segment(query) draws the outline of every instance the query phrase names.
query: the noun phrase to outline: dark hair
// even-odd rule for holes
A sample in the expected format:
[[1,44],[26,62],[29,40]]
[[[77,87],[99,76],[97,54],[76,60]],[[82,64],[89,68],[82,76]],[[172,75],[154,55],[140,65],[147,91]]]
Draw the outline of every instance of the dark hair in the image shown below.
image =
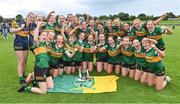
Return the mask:
[[67,13],[67,18],[71,15],[73,16],[73,14],[68,14]]
[[85,21],[81,21],[80,24],[82,25],[83,22],[87,23]]
[[129,26],[133,25],[129,22],[125,22],[124,24],[128,24]]
[[55,11],[51,11],[48,15],[46,19],[47,19],[47,22],[48,20],[52,14],[53,13],[55,13]]
[[105,25],[101,22],[98,22],[97,25],[103,25],[101,26]]

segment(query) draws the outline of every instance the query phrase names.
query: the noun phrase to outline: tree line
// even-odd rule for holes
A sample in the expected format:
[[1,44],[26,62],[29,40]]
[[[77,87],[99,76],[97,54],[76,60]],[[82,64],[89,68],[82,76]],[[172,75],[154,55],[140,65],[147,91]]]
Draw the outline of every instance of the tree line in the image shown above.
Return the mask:
[[[123,21],[131,21],[137,18],[141,19],[142,20],[150,20],[148,19],[157,20],[155,19],[159,18],[159,16],[149,15],[144,14],[146,13],[141,13],[138,15],[137,16],[128,14],[129,13],[121,12],[120,13],[112,15],[113,14],[107,15],[102,15],[98,17],[97,16],[93,17],[95,20],[100,19],[98,20],[103,20],[112,19],[119,18]],[[172,12],[167,13],[168,16],[167,17],[165,20],[167,20],[167,18],[180,18],[180,15],[176,15]],[[77,17],[82,16],[86,18],[88,16],[85,14],[76,14]],[[1,15],[0,17],[0,23],[1,23],[5,20],[7,19],[5,17],[4,19]],[[17,14],[20,15],[22,14]]]

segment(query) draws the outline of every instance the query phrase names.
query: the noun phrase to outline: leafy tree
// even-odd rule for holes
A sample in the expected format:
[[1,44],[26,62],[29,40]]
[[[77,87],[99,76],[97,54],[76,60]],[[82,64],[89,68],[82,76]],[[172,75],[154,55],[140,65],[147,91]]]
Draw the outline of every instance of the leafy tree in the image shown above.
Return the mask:
[[122,12],[118,14],[119,18],[124,21],[131,19],[130,18],[129,14],[127,13]]
[[105,20],[109,19],[109,17],[105,15],[102,15],[98,18],[101,20]]
[[132,15],[130,16],[130,20],[133,20],[137,18],[136,16]]
[[142,20],[146,20],[147,19],[146,14],[142,13],[138,15],[138,18]]
[[167,12],[167,17],[170,18],[176,18],[175,14],[172,13],[174,12],[169,12],[168,14]]

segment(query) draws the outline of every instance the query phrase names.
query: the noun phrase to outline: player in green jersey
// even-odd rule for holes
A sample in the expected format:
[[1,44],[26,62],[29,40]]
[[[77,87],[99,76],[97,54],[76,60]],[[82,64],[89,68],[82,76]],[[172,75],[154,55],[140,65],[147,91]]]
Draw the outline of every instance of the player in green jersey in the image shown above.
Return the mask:
[[119,51],[120,45],[116,43],[113,37],[114,36],[109,36],[108,39],[107,51],[108,53],[108,60],[107,58],[108,66],[107,73],[109,74],[113,72],[114,69],[114,72],[118,75],[120,72],[121,58],[121,56]]
[[169,82],[169,76],[168,78],[165,74],[165,68],[163,62],[162,64],[162,60],[165,56],[165,53],[157,48],[155,45],[150,44],[149,40],[146,38],[145,37],[142,41],[142,44],[143,46],[146,50],[146,57],[145,55],[146,60],[149,64],[149,72],[151,73],[148,73],[148,77],[147,81],[149,86],[151,86],[155,85],[156,90],[160,91],[160,90],[164,89],[167,84],[168,80]]
[[131,42],[132,41],[135,39],[136,39],[136,37],[134,27],[133,29],[130,23],[131,22],[126,22],[126,24],[125,22],[123,26],[124,28],[124,36],[128,36]]
[[56,15],[54,11],[53,11],[49,13],[47,17],[47,23],[43,26],[42,27],[43,30],[46,31],[53,31],[54,32],[55,23],[56,19]]
[[[143,41],[141,40],[145,37],[147,37],[147,32],[146,21],[145,23],[141,23],[143,22],[139,19],[135,19],[133,22],[133,27],[135,31],[135,34],[138,40],[141,41]],[[163,14],[163,15],[158,18],[158,19],[153,22],[156,26],[161,20],[162,20],[167,17],[167,14]]]
[[49,51],[46,46],[47,32],[42,32],[39,37],[39,29],[41,26],[42,25],[41,22],[39,22],[37,27],[34,33],[34,39],[35,43],[34,44],[31,48],[31,49],[35,55],[35,64],[34,71],[35,81],[37,82],[39,87],[30,87],[25,84],[22,86],[21,87],[18,91],[18,92],[22,92],[26,90],[34,93],[41,94],[46,94],[48,88],[54,88],[54,86],[52,78],[50,75],[50,68],[49,64],[50,58],[48,52]]
[[83,53],[83,69],[86,70],[86,69],[91,72],[92,72],[93,68],[93,57],[94,59],[93,55],[96,50],[96,45],[94,39],[94,35],[92,34],[90,34],[87,39],[88,40],[84,42]]
[[123,36],[121,49],[122,59],[122,76],[127,76],[129,72],[129,77],[132,78],[134,77],[135,71],[135,60],[133,52],[134,50],[132,46],[131,45],[130,39],[128,36],[124,37]]
[[52,69],[52,77],[54,78],[58,76],[58,75],[63,73],[64,65],[64,61],[63,63],[62,59],[64,52],[65,39],[64,38],[62,35],[57,35],[56,38],[56,43],[54,44],[50,53],[51,59],[49,63]]
[[173,31],[169,28],[165,26],[159,27],[155,26],[154,22],[152,20],[148,20],[150,21],[147,21],[147,25],[146,26],[148,30],[147,33],[147,37],[152,39],[157,40],[158,44],[157,42],[156,47],[163,51],[165,50],[165,44],[162,37],[162,34],[169,34],[169,35],[173,34]]
[[106,43],[104,34],[100,34],[99,37],[97,46],[96,59],[97,68],[97,72],[101,72],[104,68],[105,71],[107,71],[107,64],[108,66],[107,60],[108,56],[107,51],[106,47],[107,49],[107,44]]

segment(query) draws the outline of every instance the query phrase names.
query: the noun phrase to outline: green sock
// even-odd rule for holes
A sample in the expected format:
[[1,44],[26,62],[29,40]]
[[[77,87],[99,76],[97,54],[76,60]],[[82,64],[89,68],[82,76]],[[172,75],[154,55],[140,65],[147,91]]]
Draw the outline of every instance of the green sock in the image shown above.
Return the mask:
[[21,76],[19,78],[20,81],[24,80],[24,78],[25,77]]
[[31,92],[32,87],[30,87],[28,86],[25,90],[29,92]]

